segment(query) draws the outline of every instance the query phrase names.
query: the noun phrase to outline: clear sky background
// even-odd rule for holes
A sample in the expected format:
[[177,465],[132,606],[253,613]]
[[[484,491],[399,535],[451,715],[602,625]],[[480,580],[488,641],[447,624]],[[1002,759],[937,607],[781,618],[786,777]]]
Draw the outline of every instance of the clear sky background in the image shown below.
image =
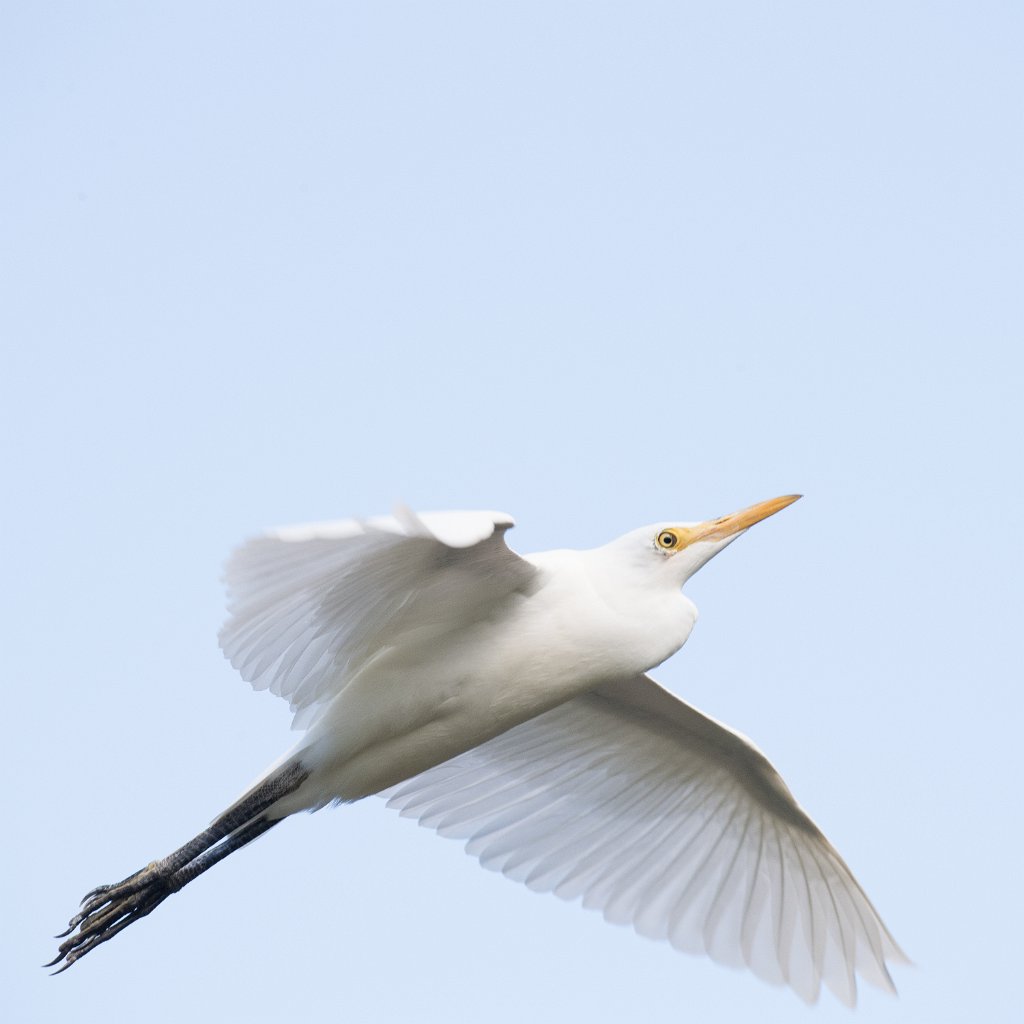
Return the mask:
[[29,1022],[334,1021],[851,1021],[830,995],[811,1012],[790,992],[648,941],[483,871],[458,846],[399,818],[378,800],[288,821],[57,980],[38,968],[86,888],[119,878],[191,838],[293,740],[284,703],[250,690],[219,655],[220,567],[233,544],[269,525],[413,508],[500,508],[517,516],[516,549],[595,545],[651,520],[708,518],[792,490],[807,498],[745,536],[689,584],[703,616],[686,648],[655,675],[689,700],[756,739],[842,852],[917,966],[898,971],[899,1000],[866,990],[858,1021],[1008,1021],[1020,1010],[1021,686],[1022,87],[1020,3],[35,3],[5,7],[1,40],[0,287],[4,671],[4,1019]]

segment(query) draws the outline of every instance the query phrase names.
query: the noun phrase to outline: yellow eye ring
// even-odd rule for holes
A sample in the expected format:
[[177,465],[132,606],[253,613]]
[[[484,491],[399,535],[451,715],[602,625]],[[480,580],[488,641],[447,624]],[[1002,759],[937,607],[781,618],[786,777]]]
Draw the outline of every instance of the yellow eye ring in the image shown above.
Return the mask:
[[672,531],[668,530],[664,530],[657,536],[657,545],[661,548],[667,550],[675,549],[679,542],[679,537]]

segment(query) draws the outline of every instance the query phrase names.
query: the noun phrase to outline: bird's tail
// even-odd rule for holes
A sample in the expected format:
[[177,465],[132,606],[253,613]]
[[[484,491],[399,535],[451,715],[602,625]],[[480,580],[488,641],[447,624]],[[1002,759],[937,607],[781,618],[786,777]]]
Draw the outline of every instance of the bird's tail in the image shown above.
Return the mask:
[[64,939],[54,960],[44,966],[56,966],[59,974],[86,954],[159,906],[163,901],[220,861],[274,826],[281,819],[267,814],[277,801],[296,790],[308,776],[308,771],[298,760],[288,759],[267,774],[206,829],[170,855],[152,863],[116,884],[99,886],[83,898],[80,911],[70,920],[68,928],[56,938]]

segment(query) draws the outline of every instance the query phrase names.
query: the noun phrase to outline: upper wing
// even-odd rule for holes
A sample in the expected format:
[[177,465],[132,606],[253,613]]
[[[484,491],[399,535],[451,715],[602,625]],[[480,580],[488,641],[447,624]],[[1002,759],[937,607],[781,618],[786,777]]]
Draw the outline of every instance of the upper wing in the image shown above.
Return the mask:
[[357,669],[380,648],[398,645],[411,635],[424,640],[485,617],[501,599],[528,588],[538,570],[508,549],[502,536],[515,522],[505,514],[485,512],[414,513],[401,509],[392,517],[324,523],[281,529],[252,540],[235,551],[226,566],[229,617],[219,635],[221,647],[235,668],[257,689],[266,689],[288,699],[296,714],[294,727],[308,726]]
[[389,804],[443,835],[468,839],[467,849],[485,865],[525,884],[602,910],[607,920],[632,924],[642,935],[668,939],[679,950],[708,953],[715,961],[747,966],[766,981],[789,984],[808,1002],[816,1000],[822,979],[848,1006],[856,999],[855,971],[882,988],[895,991],[885,963],[906,960],[842,859],[796,802],[774,768],[748,740],[692,708],[643,675],[607,686],[568,702],[388,791]]

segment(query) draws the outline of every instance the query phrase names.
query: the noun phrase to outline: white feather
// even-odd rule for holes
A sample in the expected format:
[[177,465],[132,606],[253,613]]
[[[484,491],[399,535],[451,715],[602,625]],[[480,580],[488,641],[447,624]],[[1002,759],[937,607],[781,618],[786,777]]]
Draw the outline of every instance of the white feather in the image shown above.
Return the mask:
[[885,962],[906,960],[842,859],[796,802],[770,763],[748,740],[692,708],[644,676],[612,684],[576,698],[388,791],[389,805],[448,836],[462,838],[481,863],[539,891],[549,891],[602,911],[606,918],[691,953],[705,952],[721,963],[745,965],[769,983],[788,983],[805,1001],[814,1002],[823,981],[847,1006],[856,1002],[856,974],[885,989],[894,990]]
[[486,616],[496,603],[527,584],[536,571],[505,546],[502,535],[514,522],[508,515],[492,512],[445,512],[416,515],[403,508],[396,516],[322,523],[274,530],[243,545],[230,558],[225,569],[229,616],[218,637],[227,658],[255,689],[266,689],[288,700],[295,715],[294,728],[312,726],[322,709],[375,653],[410,640],[437,637]]

